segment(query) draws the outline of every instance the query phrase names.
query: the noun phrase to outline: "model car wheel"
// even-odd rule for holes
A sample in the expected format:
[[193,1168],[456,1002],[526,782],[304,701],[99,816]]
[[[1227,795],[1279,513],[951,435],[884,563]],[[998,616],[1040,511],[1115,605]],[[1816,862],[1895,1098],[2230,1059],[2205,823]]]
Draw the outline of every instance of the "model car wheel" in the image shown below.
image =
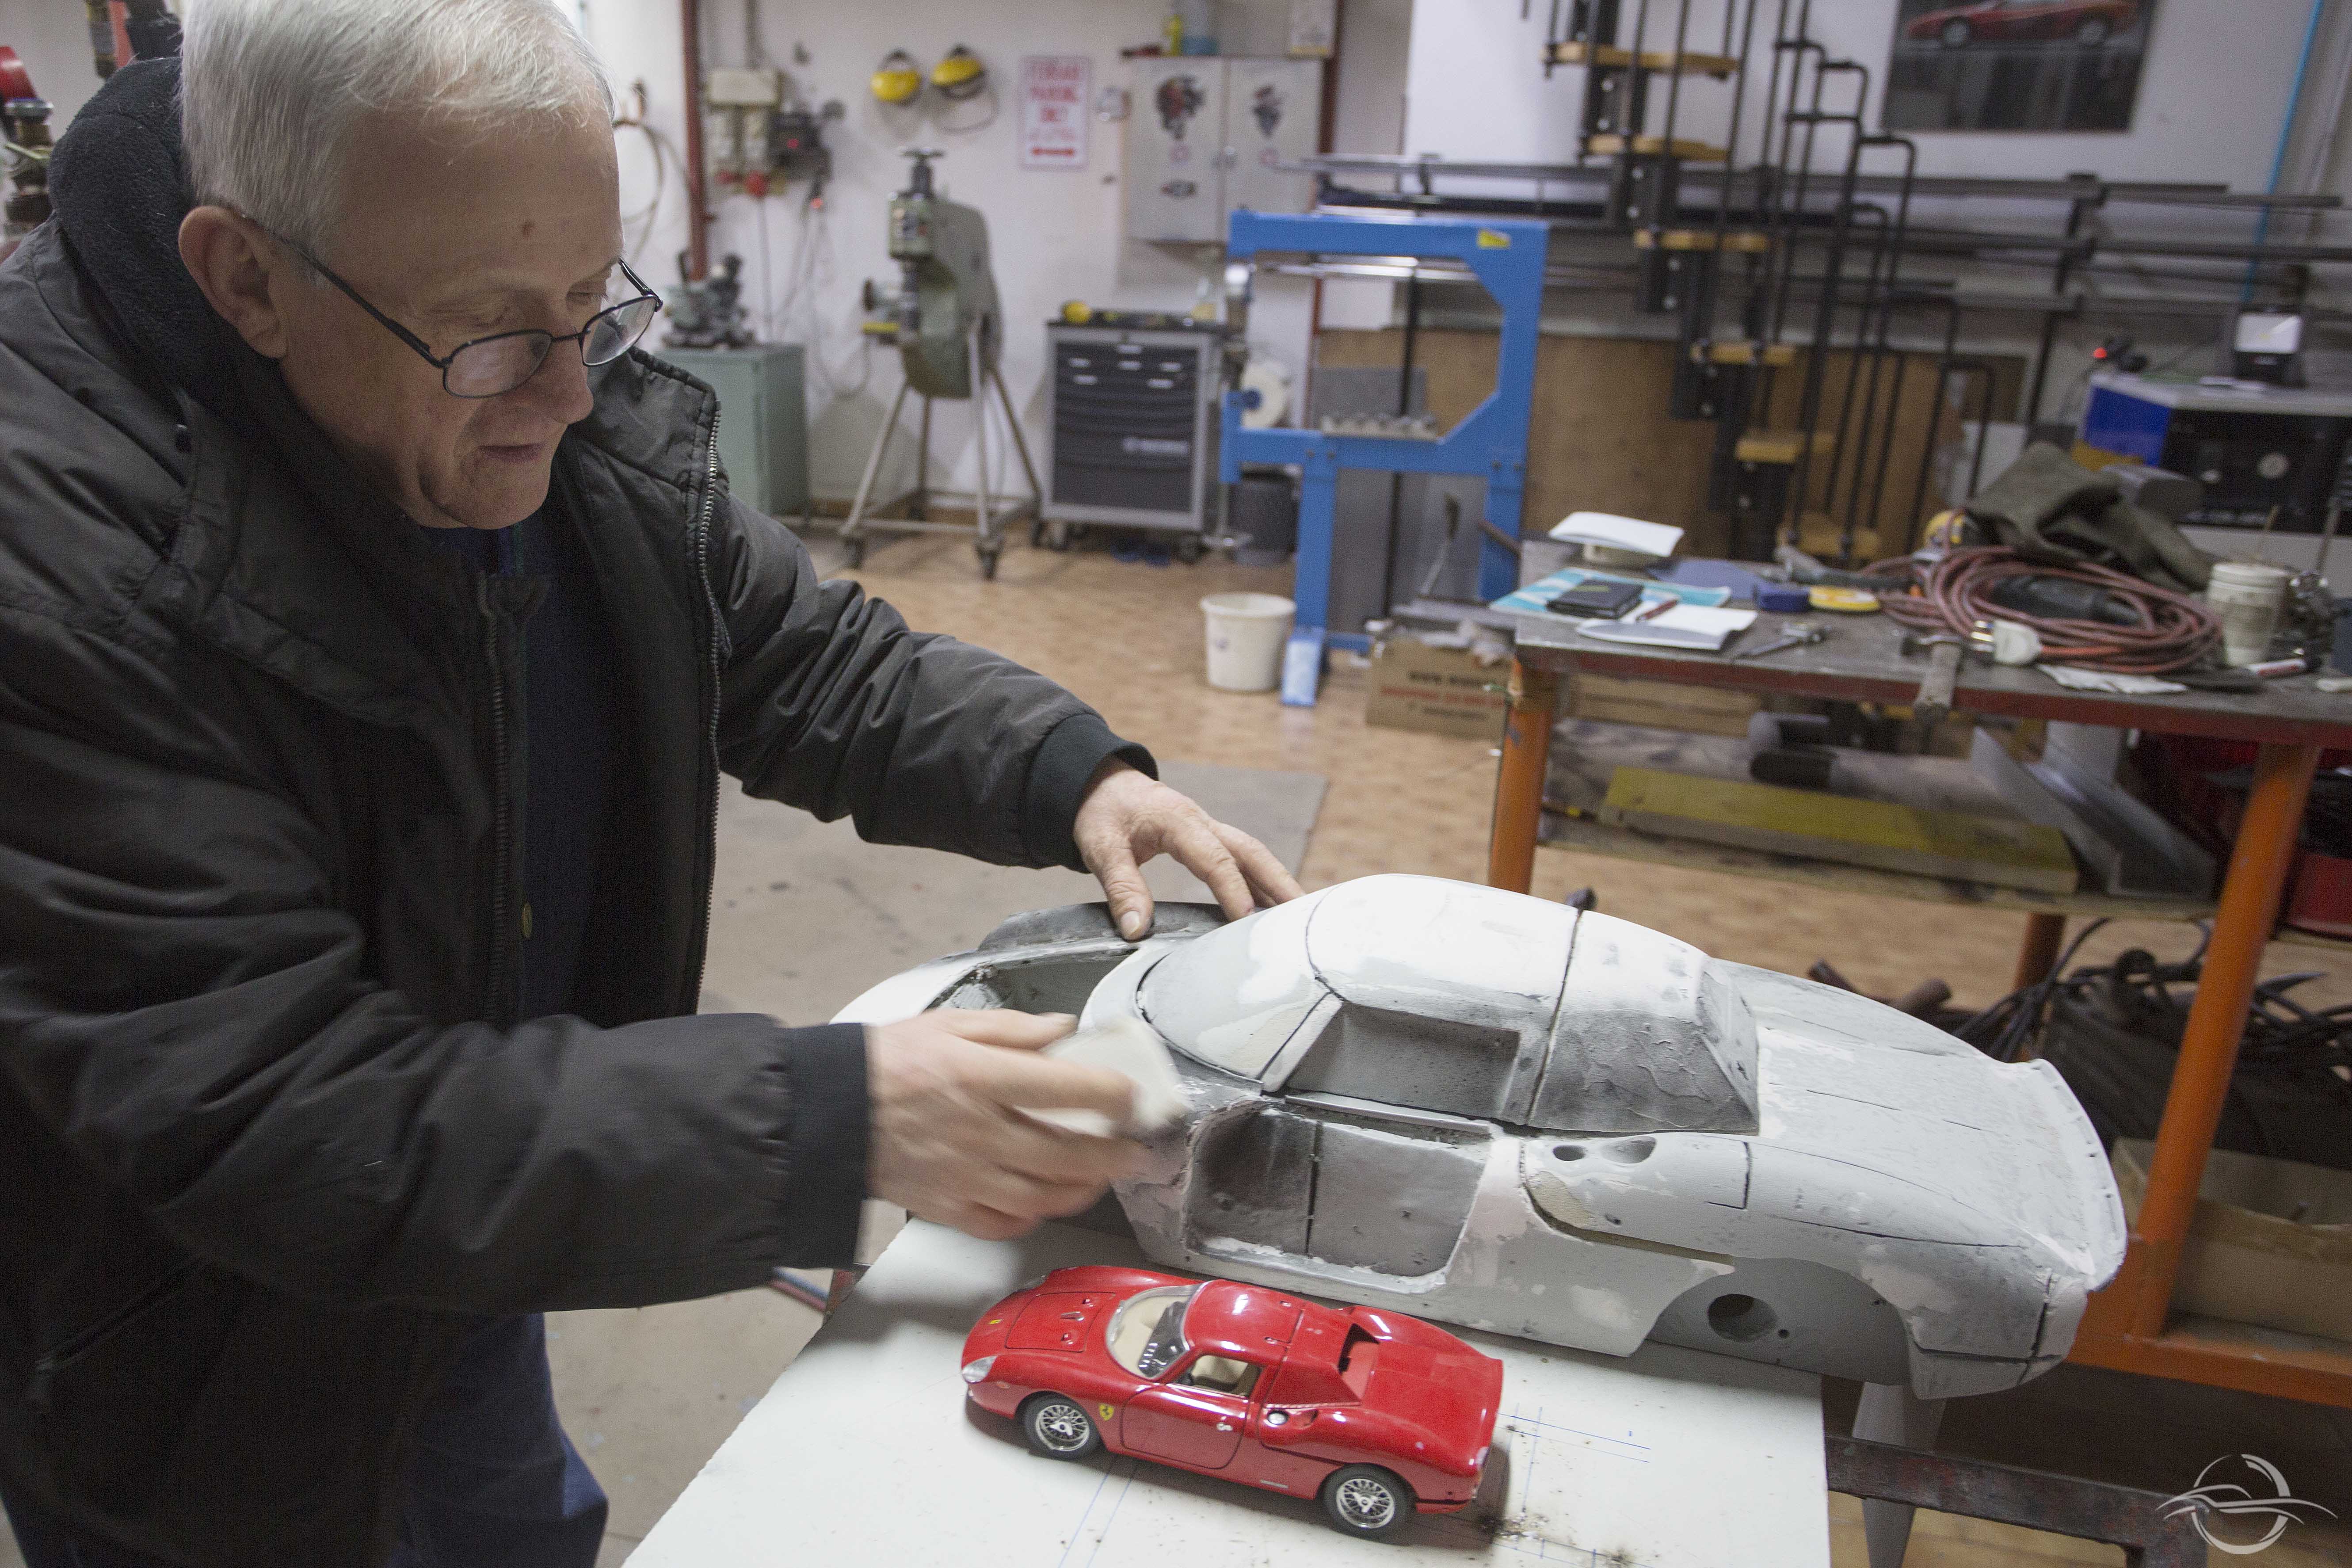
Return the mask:
[[1410,1488],[1393,1473],[1370,1466],[1349,1466],[1334,1472],[1325,1482],[1318,1497],[1329,1521],[1344,1533],[1368,1539],[1384,1539],[1400,1530],[1415,1516],[1415,1499]]
[[1972,34],[1969,24],[1965,20],[1954,19],[1944,24],[1938,34],[1940,43],[1946,47],[1964,47],[1971,41]]
[[1033,1397],[1021,1410],[1021,1424],[1033,1451],[1044,1457],[1075,1460],[1089,1456],[1101,1447],[1100,1432],[1083,1408],[1074,1401],[1056,1394],[1045,1394]]
[[2105,42],[2111,31],[2111,25],[2105,18],[2094,17],[2085,19],[2076,27],[2074,36],[2077,42],[2084,46],[2096,46]]

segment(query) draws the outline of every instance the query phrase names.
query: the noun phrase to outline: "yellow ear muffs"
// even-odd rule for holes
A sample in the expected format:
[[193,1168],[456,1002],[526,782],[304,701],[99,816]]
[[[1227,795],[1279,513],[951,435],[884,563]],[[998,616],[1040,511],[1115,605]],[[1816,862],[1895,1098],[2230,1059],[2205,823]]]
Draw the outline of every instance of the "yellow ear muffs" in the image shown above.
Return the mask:
[[869,79],[870,89],[877,100],[886,104],[903,105],[912,101],[920,93],[924,77],[911,56],[902,49],[894,49],[886,56]]
[[931,70],[930,80],[932,87],[950,100],[962,100],[976,97],[986,86],[986,68],[983,63],[963,45],[959,44]]

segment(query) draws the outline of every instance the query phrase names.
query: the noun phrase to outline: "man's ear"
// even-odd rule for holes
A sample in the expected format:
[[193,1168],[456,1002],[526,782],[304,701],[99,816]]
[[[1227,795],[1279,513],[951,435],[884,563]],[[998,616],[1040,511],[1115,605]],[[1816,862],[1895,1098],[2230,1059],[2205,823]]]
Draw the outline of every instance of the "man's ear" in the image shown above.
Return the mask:
[[290,282],[290,260],[267,241],[257,226],[226,207],[199,205],[184,216],[177,235],[183,262],[213,308],[259,355],[281,359],[289,350],[287,322],[278,300]]

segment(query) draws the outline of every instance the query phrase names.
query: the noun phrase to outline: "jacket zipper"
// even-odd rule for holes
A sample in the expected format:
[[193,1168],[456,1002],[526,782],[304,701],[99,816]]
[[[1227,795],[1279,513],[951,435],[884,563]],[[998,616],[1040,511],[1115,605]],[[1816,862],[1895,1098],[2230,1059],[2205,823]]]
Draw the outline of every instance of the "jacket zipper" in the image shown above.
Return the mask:
[[478,598],[484,616],[484,644],[489,673],[494,803],[493,831],[492,942],[486,987],[485,1017],[496,1026],[507,1023],[517,1009],[514,985],[509,978],[510,894],[513,815],[509,703],[502,665],[498,615],[491,599],[490,579],[485,574],[478,586]]
[[715,861],[720,781],[718,759],[722,667],[721,637],[722,617],[709,570],[710,537],[715,511],[719,462],[716,439],[722,410],[714,405],[706,458],[705,484],[698,519],[692,531],[694,562],[703,592],[708,625],[706,640],[709,689],[705,762],[710,772],[705,815],[704,876],[707,895],[700,911],[695,941],[696,962],[691,989],[682,1001],[689,1009],[697,1005],[707,966],[708,937],[715,892]]
[[195,1267],[193,1261],[180,1263],[151,1287],[91,1326],[76,1333],[35,1361],[26,1389],[26,1401],[36,1409],[46,1412],[51,1408],[51,1384],[56,1373],[178,1289]]

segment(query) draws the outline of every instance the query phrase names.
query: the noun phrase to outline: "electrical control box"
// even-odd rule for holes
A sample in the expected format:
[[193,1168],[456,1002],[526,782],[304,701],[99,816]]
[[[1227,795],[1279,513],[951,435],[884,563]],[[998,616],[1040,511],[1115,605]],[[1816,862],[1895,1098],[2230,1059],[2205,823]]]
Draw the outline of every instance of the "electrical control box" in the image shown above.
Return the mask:
[[2123,461],[2144,463],[2196,479],[2204,489],[2202,502],[2179,521],[2214,530],[2262,530],[2275,508],[2274,534],[2316,534],[2324,525],[2328,498],[2344,470],[2352,432],[2352,392],[2300,389],[2115,373],[2095,374],[2074,455],[2090,468]]
[[1169,57],[1138,58],[1132,110],[1125,125],[1125,215],[1128,237],[1162,242],[1223,243],[1230,212],[1242,207],[1262,212],[1306,212],[1315,198],[1315,176],[1282,168],[1317,151],[1321,116],[1323,64],[1320,60],[1244,57]]
[[837,100],[815,108],[794,94],[791,78],[772,68],[715,68],[707,73],[702,89],[706,174],[713,187],[721,192],[736,190],[761,198],[780,185],[803,181],[821,187],[831,176],[831,153],[824,140],[824,122],[842,119],[845,110]]

